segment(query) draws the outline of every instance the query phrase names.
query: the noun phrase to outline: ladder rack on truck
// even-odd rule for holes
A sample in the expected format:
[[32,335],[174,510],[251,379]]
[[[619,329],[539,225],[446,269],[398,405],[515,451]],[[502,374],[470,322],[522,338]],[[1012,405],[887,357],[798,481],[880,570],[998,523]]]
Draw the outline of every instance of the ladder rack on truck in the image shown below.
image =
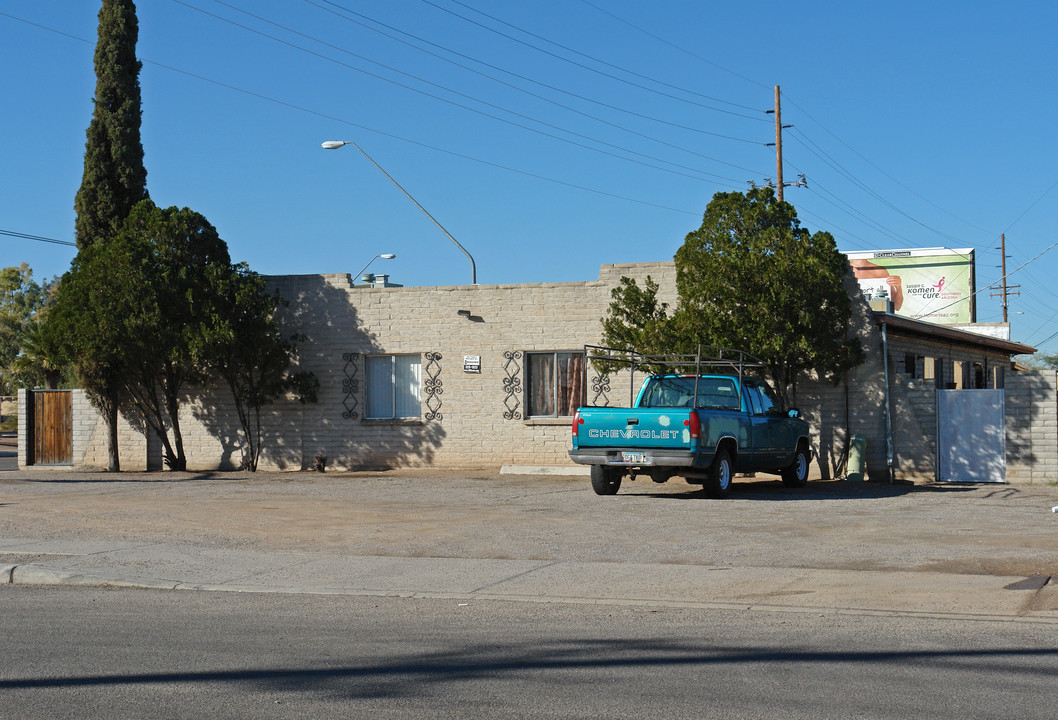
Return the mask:
[[[584,345],[586,362],[584,371],[587,376],[589,362],[598,369],[613,366],[627,366],[631,373],[629,406],[633,404],[636,390],[635,375],[638,370],[648,375],[665,374],[693,374],[695,378],[695,407],[697,404],[699,379],[704,374],[730,374],[738,377],[740,387],[746,370],[766,370],[768,366],[764,361],[741,350],[705,345],[699,345],[695,354],[676,354],[646,355],[634,351],[594,345]],[[585,377],[586,386],[589,378]]]

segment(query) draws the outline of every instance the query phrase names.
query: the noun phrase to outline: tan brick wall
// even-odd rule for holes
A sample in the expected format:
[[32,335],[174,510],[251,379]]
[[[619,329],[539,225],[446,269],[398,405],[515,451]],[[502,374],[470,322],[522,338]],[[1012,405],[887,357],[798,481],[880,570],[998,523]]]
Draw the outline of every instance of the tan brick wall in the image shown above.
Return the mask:
[[27,389],[18,389],[17,394],[18,430],[17,447],[17,463],[19,468],[25,468],[27,460],[27,447],[28,435],[26,431],[28,414],[27,415],[26,405],[29,396]]
[[1007,449],[1007,482],[1029,484],[1047,484],[1058,481],[1058,373],[1052,370],[1042,371],[1021,372],[1007,376],[1006,385],[1007,419],[1006,435]]
[[[269,280],[291,304],[280,314],[285,331],[305,334],[300,366],[315,373],[320,382],[319,403],[303,405],[289,397],[264,410],[262,469],[309,470],[318,454],[326,455],[329,469],[426,466],[495,468],[509,464],[569,466],[569,419],[525,419],[525,352],[579,350],[585,343],[597,343],[613,289],[626,274],[642,281],[648,274],[661,285],[661,301],[676,304],[674,263],[604,265],[596,282],[395,288],[351,287],[348,275],[276,276]],[[862,341],[867,360],[838,385],[810,380],[800,382],[792,399],[812,426],[817,457],[813,464],[813,477],[843,477],[849,440],[855,434],[867,438],[867,478],[880,482],[888,479],[882,336],[852,277],[847,281],[855,312],[850,328]],[[1003,355],[983,357],[938,343],[889,335],[894,474],[897,479],[933,480],[935,461],[935,398],[931,383],[902,374],[904,353],[956,360],[1008,363]],[[441,392],[423,399],[423,418],[414,422],[385,422],[364,420],[364,355],[412,352],[423,357],[423,383],[434,375]],[[227,388],[215,388],[206,396],[185,404],[181,418],[190,470],[233,469],[242,462],[243,439]],[[1033,481],[1043,475],[1022,467],[1053,455],[1055,432],[1035,423],[1046,414],[1034,407],[1021,413],[1034,435],[1028,451],[1021,447],[1025,429],[1010,424],[1013,479]],[[95,417],[76,421],[75,464],[105,466],[105,426]],[[124,468],[160,467],[160,447],[123,420],[120,444]],[[626,373],[612,377],[607,395],[610,405],[627,405],[632,385]],[[463,372],[463,356],[480,356],[481,373]],[[505,388],[512,377],[520,381],[522,392],[509,396]],[[430,366],[425,353],[440,354],[437,366]],[[439,420],[424,419],[431,409],[440,412]],[[517,418],[504,417],[512,406]],[[1053,453],[1046,449],[1048,431]]]
[[[675,303],[673,262],[602,266],[599,281],[524,285],[493,285],[422,288],[350,288],[346,276],[301,276],[273,278],[275,285],[291,302],[284,319],[286,326],[307,336],[301,367],[314,372],[322,385],[317,405],[286,404],[298,411],[298,427],[272,433],[274,440],[299,436],[302,455],[266,449],[263,466],[285,468],[309,468],[318,452],[326,455],[331,467],[348,468],[367,466],[498,466],[504,464],[568,465],[569,419],[525,419],[525,352],[579,350],[586,343],[597,343],[612,289],[624,274],[642,281],[649,274],[666,288],[661,299]],[[424,383],[438,365],[441,393],[430,399],[424,394],[424,415],[434,407],[442,419],[411,424],[364,420],[364,355],[381,353],[439,353],[441,358],[435,367],[423,358]],[[481,373],[463,372],[464,356],[480,356]],[[522,392],[508,398],[504,382],[512,377],[521,381]],[[350,397],[344,386],[355,363],[358,392]],[[361,418],[342,417],[354,405]],[[521,417],[505,419],[512,406]],[[350,353],[359,355],[351,365],[344,357]],[[470,319],[458,315],[459,310],[469,311]]]

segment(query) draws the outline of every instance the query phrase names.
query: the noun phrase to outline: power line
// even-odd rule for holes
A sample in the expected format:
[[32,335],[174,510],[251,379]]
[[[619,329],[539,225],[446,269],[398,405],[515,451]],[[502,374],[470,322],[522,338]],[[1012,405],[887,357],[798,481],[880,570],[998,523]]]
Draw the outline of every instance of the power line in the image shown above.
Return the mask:
[[[260,36],[341,66],[439,101],[515,127],[579,147],[664,171],[665,168],[624,157],[524,125],[425,91],[355,66],[210,12],[182,0],[170,0],[174,3]],[[386,65],[320,40],[220,1],[214,0],[220,4],[292,33],[385,69],[483,105],[570,135],[658,162],[707,175],[730,182],[739,182],[735,179],[713,174],[684,166],[572,131],[466,94],[445,86]],[[725,161],[665,142],[647,135],[612,125],[628,132],[689,154],[746,172],[754,171]]]
[[41,242],[60,245],[76,247],[76,243],[71,241],[66,241],[34,235],[5,230],[0,229],[0,235],[2,235]]
[[[367,23],[373,24],[490,69],[566,96],[621,113],[690,132],[750,144],[760,144],[759,140],[750,140],[677,123],[611,104],[552,85],[470,56],[387,24],[361,13],[326,0],[321,1],[343,12],[328,8],[315,0],[302,0],[306,3],[366,29],[440,60],[520,92],[600,122],[610,123],[497,78],[385,32]],[[361,22],[348,15],[368,21]],[[223,4],[221,0],[214,1]]]
[[[713,107],[648,87],[594,68],[562,56],[502,32],[441,6],[430,0],[420,0],[424,3],[473,25],[546,55],[589,71],[649,92],[675,100],[711,110],[753,120],[761,120],[767,122],[766,118],[731,111]],[[640,74],[567,47],[513,25],[456,0],[450,0],[455,4],[459,5],[501,24],[600,64],[659,85],[676,89],[689,94],[701,95]],[[748,107],[710,97],[707,99],[750,109]]]
[[1054,183],[1009,225],[1004,232],[1004,234],[1007,232],[1029,212],[1035,206],[1058,185],[1058,180]]
[[[308,108],[156,61],[140,56],[141,62],[289,109],[308,114],[382,136],[486,166],[538,180],[611,198],[668,211],[694,216],[700,215],[700,211],[690,211],[621,195],[523,170],[433,145],[356,123],[352,121]],[[93,47],[96,42],[0,11],[0,15]],[[742,186],[732,179],[732,184],[710,181],[719,186],[737,189]]]
[[[996,282],[1000,282],[1005,280],[1041,257],[1052,249],[1058,246],[1057,240],[1035,256],[1018,267],[1005,275],[998,280],[978,290],[972,294],[972,298],[986,290],[990,290],[992,285]],[[963,301],[961,298],[937,309],[932,312],[938,312],[953,306]],[[1058,335],[1058,332],[1052,338],[1048,338],[1048,341]]]
[[[580,0],[586,5],[660,42],[684,53],[698,60],[745,81],[763,88],[770,88],[767,84],[761,83],[714,62],[648,31],[587,0]],[[738,105],[736,106],[753,110],[752,106]],[[721,99],[720,102],[728,102]],[[734,105],[736,103],[728,103]]]
[[953,213],[940,206],[918,193],[884,170],[848,143],[843,140],[790,98],[786,92],[783,96],[804,115],[850,151],[877,171],[904,189],[938,210],[982,232],[991,233],[960,216]]
[[[807,149],[828,164],[856,186],[889,208],[913,222],[947,240],[957,243],[961,240],[930,226],[914,217],[884,198],[877,192],[858,179],[802,132],[795,129],[794,137]],[[802,140],[797,136],[801,136]]]

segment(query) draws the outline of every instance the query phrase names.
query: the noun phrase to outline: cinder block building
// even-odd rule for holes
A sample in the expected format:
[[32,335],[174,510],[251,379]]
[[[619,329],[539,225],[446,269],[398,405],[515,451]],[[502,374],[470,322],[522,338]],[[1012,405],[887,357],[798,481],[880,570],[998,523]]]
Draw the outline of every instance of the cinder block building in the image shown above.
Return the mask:
[[[306,470],[325,458],[328,470],[410,467],[486,468],[545,467],[582,471],[567,458],[572,410],[580,404],[625,405],[634,390],[627,373],[602,378],[584,365],[583,346],[600,342],[601,323],[622,276],[658,282],[662,301],[676,305],[674,262],[603,265],[597,280],[587,282],[433,287],[354,286],[347,274],[276,276],[270,282],[290,302],[280,318],[285,329],[307,336],[301,348],[301,369],[314,371],[321,384],[317,404],[300,404],[290,397],[266,409],[261,470]],[[817,456],[812,465],[814,478],[844,477],[852,436],[864,438],[867,479],[932,481],[948,448],[936,444],[947,411],[938,412],[938,390],[969,388],[998,390],[1004,398],[1004,478],[1013,482],[1044,482],[1058,477],[1058,400],[1054,373],[1012,373],[1011,356],[1035,351],[1021,344],[872,311],[849,274],[848,287],[855,311],[849,331],[860,337],[868,358],[838,386],[804,377],[793,399],[813,428]],[[242,460],[242,442],[228,390],[215,388],[187,399],[181,419],[190,470],[235,469]],[[86,468],[106,465],[105,425],[80,391],[71,395],[69,452],[59,466]],[[161,447],[135,418],[124,418],[119,444],[123,469],[161,469]],[[32,429],[19,436],[19,466],[39,464],[40,444],[32,431],[39,393],[19,394],[20,427]]]

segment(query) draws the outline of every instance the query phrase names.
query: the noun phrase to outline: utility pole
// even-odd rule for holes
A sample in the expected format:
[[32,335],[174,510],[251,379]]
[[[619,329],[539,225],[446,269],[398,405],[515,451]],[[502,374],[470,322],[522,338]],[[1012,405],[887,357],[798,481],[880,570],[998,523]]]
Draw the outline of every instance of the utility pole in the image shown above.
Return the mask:
[[782,152],[782,129],[780,99],[780,86],[776,84],[774,95],[775,107],[774,112],[775,116],[776,136],[777,181],[777,195],[779,202],[783,202],[784,198],[784,190]]
[[[773,112],[775,116],[776,140],[774,144],[776,148],[777,174],[777,182],[775,186],[777,190],[777,198],[779,202],[784,202],[784,188],[788,186],[806,187],[807,182],[803,174],[799,176],[800,180],[795,183],[785,183],[783,177],[782,142],[782,130],[791,126],[783,126],[781,120],[780,86],[776,85],[774,89],[774,110],[764,111],[769,114]],[[769,178],[765,184],[772,186]],[[750,182],[751,188],[755,185]]]
[[[1003,322],[1008,324],[1008,295],[1020,295],[1020,291],[1013,291],[1012,288],[1020,288],[1020,285],[1008,286],[1007,281],[1005,242],[1005,233],[1001,235],[1001,246],[1000,246],[1002,261],[1001,267],[1002,277],[1002,292],[992,293],[990,297],[1001,297],[1001,301],[1003,312]],[[993,289],[998,289],[993,286]]]

